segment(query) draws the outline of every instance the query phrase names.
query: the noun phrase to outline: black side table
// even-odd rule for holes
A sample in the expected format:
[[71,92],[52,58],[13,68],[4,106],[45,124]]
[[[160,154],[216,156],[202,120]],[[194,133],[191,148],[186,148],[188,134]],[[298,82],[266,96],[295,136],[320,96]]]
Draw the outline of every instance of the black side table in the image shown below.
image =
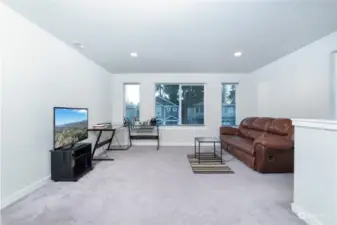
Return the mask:
[[[194,143],[195,157],[196,159],[197,155],[197,142],[198,144],[198,164],[200,164],[200,144],[203,143],[213,143],[213,149],[214,159],[216,156],[216,143],[221,143],[220,139],[216,137],[195,137]],[[220,152],[221,164],[223,163],[222,154],[222,150],[220,147]]]
[[132,145],[131,139],[132,140],[157,140],[157,150],[159,150],[160,144],[160,139],[159,126],[157,125],[132,125],[129,131],[130,145]]

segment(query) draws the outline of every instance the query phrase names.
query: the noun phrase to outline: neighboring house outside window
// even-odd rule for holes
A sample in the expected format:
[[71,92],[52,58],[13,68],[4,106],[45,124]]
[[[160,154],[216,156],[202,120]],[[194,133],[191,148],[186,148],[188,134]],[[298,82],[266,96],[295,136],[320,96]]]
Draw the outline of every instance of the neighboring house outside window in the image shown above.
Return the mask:
[[178,105],[175,104],[161,97],[157,96],[156,99],[156,117],[160,125],[174,125],[178,124]]
[[162,110],[161,105],[157,104],[156,105],[156,117],[161,117],[162,115]]
[[236,109],[235,104],[222,104],[222,124],[225,125],[235,125],[235,107]]
[[200,121],[203,125],[204,117],[204,113],[202,109],[203,109],[204,102],[199,102],[201,103],[197,103],[188,108],[188,118],[194,118],[195,121]]
[[132,121],[134,118],[139,119],[139,109],[138,105],[131,104],[127,104],[125,108],[125,117],[130,121]]

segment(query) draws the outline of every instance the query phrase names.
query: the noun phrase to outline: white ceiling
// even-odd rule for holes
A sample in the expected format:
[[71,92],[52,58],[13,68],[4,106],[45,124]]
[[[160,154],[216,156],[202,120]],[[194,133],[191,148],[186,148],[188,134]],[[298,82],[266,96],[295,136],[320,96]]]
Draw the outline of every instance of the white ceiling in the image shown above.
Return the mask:
[[[243,73],[252,71],[294,51],[307,44],[337,30],[337,0],[239,0],[233,1],[213,0],[43,0],[1,0],[12,8],[68,44],[78,41],[86,47],[79,51],[113,73],[155,73],[234,72]],[[244,55],[240,58],[232,57],[235,51],[242,51]],[[139,58],[133,58],[129,56],[130,52],[138,52]]]

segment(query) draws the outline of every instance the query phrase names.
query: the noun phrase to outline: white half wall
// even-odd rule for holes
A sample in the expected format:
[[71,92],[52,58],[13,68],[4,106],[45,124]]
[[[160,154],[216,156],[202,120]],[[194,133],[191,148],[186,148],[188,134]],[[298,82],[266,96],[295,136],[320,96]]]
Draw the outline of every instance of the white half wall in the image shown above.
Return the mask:
[[250,85],[251,90],[256,92],[247,91],[245,94],[248,99],[251,95],[256,95],[256,101],[251,101],[250,104],[257,105],[258,116],[284,117],[295,118],[316,118],[329,119],[334,118],[334,104],[332,104],[332,84],[331,53],[337,49],[337,31],[311,44],[304,47],[299,50],[272,63],[250,74],[252,78]]
[[[241,90],[240,83],[247,75],[241,74],[114,74],[113,77],[111,88],[113,92],[112,107],[113,113],[112,122],[119,123],[123,121],[124,107],[124,96],[123,86],[127,83],[140,83],[140,120],[147,120],[155,116],[155,83],[187,83],[191,84],[196,83],[205,84],[205,126],[200,127],[196,126],[183,126],[161,127],[161,145],[182,146],[193,145],[195,136],[219,136],[219,128],[221,125],[221,110],[222,83],[239,83],[237,91],[237,123],[241,122],[241,106],[244,106],[248,100],[240,97]],[[155,142],[143,140],[135,143],[140,144],[155,144]]]
[[294,119],[293,123],[295,127],[295,139],[294,184],[294,189],[292,209],[295,213],[309,225],[336,225],[337,223],[337,157],[337,121],[304,119]]
[[3,63],[2,114],[2,168],[1,168],[3,207],[8,205],[29,193],[44,184],[50,175],[50,155],[49,150],[53,148],[53,106],[85,107],[89,108],[89,125],[111,120],[110,93],[110,81],[112,75],[67,45],[10,9],[2,3],[0,3],[1,16],[0,59],[3,58]]

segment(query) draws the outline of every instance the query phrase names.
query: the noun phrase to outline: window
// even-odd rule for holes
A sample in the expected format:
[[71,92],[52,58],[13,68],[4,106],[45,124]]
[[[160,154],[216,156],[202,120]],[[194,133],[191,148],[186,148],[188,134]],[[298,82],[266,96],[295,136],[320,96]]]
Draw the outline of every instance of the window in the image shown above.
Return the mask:
[[222,87],[222,125],[235,125],[236,123],[236,90],[237,84],[223,84]]
[[124,87],[124,98],[125,104],[124,117],[130,121],[137,120],[139,120],[139,84],[125,84]]
[[204,85],[170,84],[157,84],[156,87],[155,97],[156,105],[156,111],[158,106],[163,108],[161,117],[156,113],[158,119],[161,125],[204,125],[204,114],[203,110],[204,104]]

